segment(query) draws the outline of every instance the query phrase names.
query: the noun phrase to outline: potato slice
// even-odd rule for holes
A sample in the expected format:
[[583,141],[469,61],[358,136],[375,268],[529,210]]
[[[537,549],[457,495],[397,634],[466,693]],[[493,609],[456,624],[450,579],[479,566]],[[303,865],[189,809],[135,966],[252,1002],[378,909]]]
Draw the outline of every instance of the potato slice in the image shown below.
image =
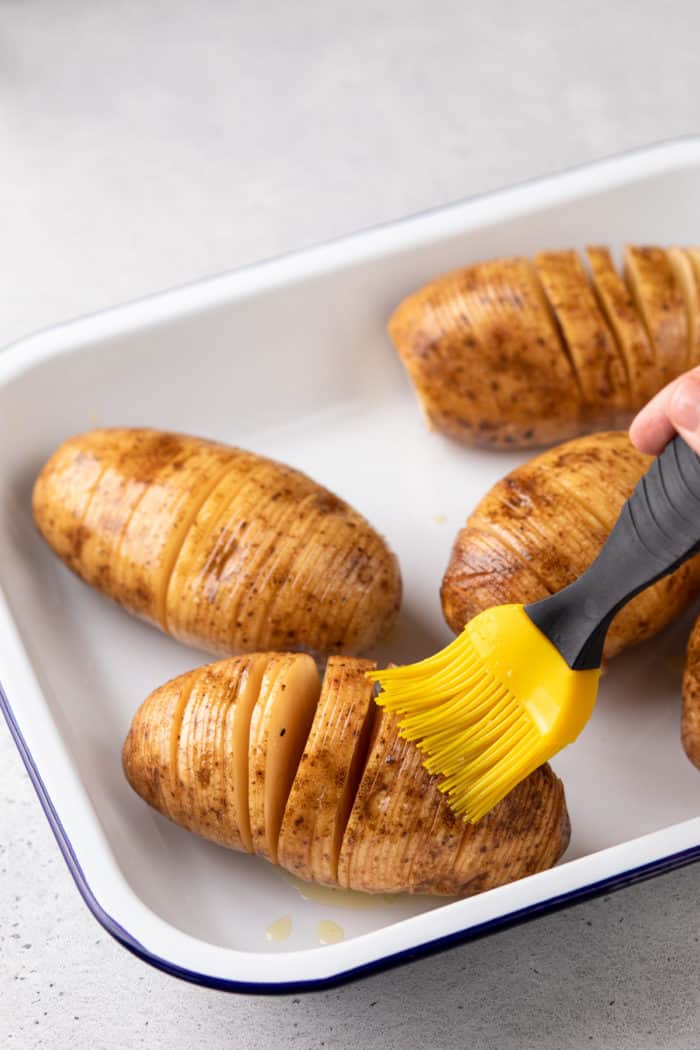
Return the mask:
[[700,770],[700,616],[695,622],[688,641],[682,689],[683,703],[681,725],[681,737],[683,746],[690,761]]
[[661,386],[675,378],[684,368],[688,357],[688,327],[685,303],[670,261],[666,252],[658,247],[627,246],[625,250],[625,276],[656,353],[661,379]]
[[680,291],[685,305],[688,340],[687,354],[682,369],[686,370],[696,363],[700,363],[700,297],[691,260],[688,254],[680,248],[674,247],[667,250],[666,254],[674,274],[676,285]]
[[389,333],[413,383],[429,424],[462,441],[497,447],[528,447],[545,444],[580,430],[579,409],[580,397],[571,365],[550,310],[528,258],[511,258],[495,260],[448,273],[406,298],[395,311],[389,322]]
[[[437,803],[435,787],[423,768],[417,748],[400,738],[397,731],[397,719],[380,709],[375,719],[369,755],[342,842],[338,870],[338,884],[344,888],[375,892],[411,891],[410,872],[417,851],[422,843],[425,820],[432,824],[433,812]],[[407,754],[411,771],[400,772]]]
[[123,766],[129,783],[146,801],[178,824],[230,848],[252,850],[247,800],[248,768],[248,733],[252,708],[257,698],[264,671],[271,658],[270,654],[255,654],[218,662],[185,674],[154,691],[141,706],[135,715],[123,749]]
[[629,289],[615,268],[610,251],[604,247],[588,247],[587,254],[595,288],[601,307],[626,361],[630,390],[629,411],[636,411],[659,390],[662,384],[662,377],[656,353],[651,343],[645,326],[640,317]]
[[95,431],[66,442],[49,461],[34,485],[34,519],[45,539],[76,573],[129,610],[183,641],[219,653],[276,648],[351,652],[371,646],[390,626],[400,605],[401,583],[397,560],[368,522],[344,502],[300,472],[255,454],[186,436],[139,429]]
[[[700,249],[694,248],[686,248],[682,251],[690,264],[690,272],[693,279],[694,293],[687,276],[687,269],[684,268],[685,278],[684,290],[686,297],[686,302],[689,312],[689,334],[690,354],[687,367],[695,367],[700,365]],[[672,260],[677,259],[676,253],[679,249],[673,249],[669,254]]]
[[[180,822],[199,835],[238,849],[246,847],[241,827],[241,811],[235,793],[235,765],[247,765],[247,747],[242,752],[235,749],[235,722],[238,711],[243,664],[237,663],[232,670],[214,665],[202,668],[194,677],[183,711],[178,740],[176,766],[180,791]],[[231,828],[235,828],[235,838],[231,834]]]
[[249,747],[252,713],[259,699],[263,678],[266,670],[273,657],[273,653],[251,654],[244,666],[239,686],[233,725],[233,778],[228,777],[226,783],[227,798],[233,789],[238,825],[243,847],[249,853],[254,852],[250,821],[249,796]]
[[538,769],[476,825],[468,825],[454,815],[437,785],[437,778],[426,773],[417,748],[399,737],[397,719],[381,711],[377,719],[372,746],[342,844],[338,873],[339,885],[368,892],[409,892],[467,896],[552,866],[567,846],[570,832],[562,785],[547,766]]
[[312,658],[305,654],[271,654],[261,684],[258,702],[253,709],[250,727],[248,776],[250,824],[253,850],[273,862],[277,861],[278,840],[284,811],[307,739],[319,697],[321,686],[317,668]]
[[[259,636],[257,624],[265,618],[260,615],[270,601],[263,580],[272,578],[269,569],[280,546],[293,557],[297,552],[297,545],[287,532],[298,517],[308,521],[303,505],[318,496],[315,490],[309,491],[308,479],[293,470],[281,478],[277,464],[249,454],[241,463],[236,488],[226,478],[211,492],[203,504],[183,545],[169,583],[167,598],[168,620],[170,631],[182,641],[192,644],[197,637],[205,635],[223,650],[233,634],[243,648],[266,641]],[[287,583],[284,574],[277,576],[278,583]],[[312,515],[311,527],[317,523]],[[294,631],[287,622],[286,629]]]
[[[499,481],[476,507],[456,539],[441,589],[444,616],[455,632],[486,607],[511,602],[527,604],[567,585],[583,572],[598,554],[622,507],[652,460],[632,447],[624,431],[585,436],[543,453]],[[700,555],[634,598],[613,620],[605,642],[605,656],[609,658],[628,646],[652,636],[674,619],[696,595],[700,581]]]
[[593,426],[613,426],[629,416],[629,379],[626,365],[604,316],[599,307],[578,253],[574,251],[539,252],[535,257],[535,269],[559,324],[578,380],[585,404],[583,411],[586,422]]
[[301,878],[329,885],[337,885],[337,868],[341,841],[358,786],[368,747],[373,714],[376,709],[372,701],[373,685],[366,677],[366,672],[376,667],[375,662],[334,656],[329,659],[315,716],[287,803],[279,837],[278,863]]

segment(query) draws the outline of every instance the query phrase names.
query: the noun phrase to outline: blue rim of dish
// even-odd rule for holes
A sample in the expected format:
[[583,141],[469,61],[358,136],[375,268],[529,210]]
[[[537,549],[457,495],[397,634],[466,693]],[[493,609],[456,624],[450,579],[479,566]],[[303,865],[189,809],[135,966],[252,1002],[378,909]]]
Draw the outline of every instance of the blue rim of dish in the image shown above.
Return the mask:
[[215,977],[182,967],[150,951],[104,909],[90,887],[74,849],[50,797],[12,710],[9,700],[0,682],[0,707],[57,843],[78,890],[90,912],[106,931],[125,948],[143,961],[168,974],[189,982],[221,991],[265,995],[283,995],[318,990],[340,985],[438,952],[525,922],[540,916],[672,870],[700,859],[700,844],[565,893],[473,926],[363,964],[327,977],[300,981],[267,983],[239,981]]

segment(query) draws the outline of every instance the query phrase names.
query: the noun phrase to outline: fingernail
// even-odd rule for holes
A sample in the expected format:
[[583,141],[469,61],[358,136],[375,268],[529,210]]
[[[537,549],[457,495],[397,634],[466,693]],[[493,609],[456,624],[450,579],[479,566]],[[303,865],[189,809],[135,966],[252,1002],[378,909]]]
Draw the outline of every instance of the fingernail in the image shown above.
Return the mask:
[[669,417],[674,426],[680,429],[695,431],[700,423],[700,383],[689,378],[679,383],[673,393],[669,406]]

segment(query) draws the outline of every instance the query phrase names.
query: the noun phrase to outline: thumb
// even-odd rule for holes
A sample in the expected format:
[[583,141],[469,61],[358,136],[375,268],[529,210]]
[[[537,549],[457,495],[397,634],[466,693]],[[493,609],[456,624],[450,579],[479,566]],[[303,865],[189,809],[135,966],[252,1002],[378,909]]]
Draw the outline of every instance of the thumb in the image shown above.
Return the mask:
[[667,409],[668,418],[680,435],[695,452],[700,456],[700,376],[694,373],[689,373],[678,380],[673,390]]

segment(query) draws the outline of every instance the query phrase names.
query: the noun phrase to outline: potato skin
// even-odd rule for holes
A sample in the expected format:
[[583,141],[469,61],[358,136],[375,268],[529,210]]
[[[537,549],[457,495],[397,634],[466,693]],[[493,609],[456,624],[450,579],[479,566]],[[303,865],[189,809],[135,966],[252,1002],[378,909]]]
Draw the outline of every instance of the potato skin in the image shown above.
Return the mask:
[[[241,657],[223,673],[219,663],[188,672],[156,689],[140,707],[134,716],[122,750],[122,763],[125,775],[131,786],[154,808],[175,822],[221,844],[241,850],[245,848],[233,789],[232,763],[237,759],[231,746],[236,699],[252,657]],[[230,776],[224,776],[223,754],[230,767]]]
[[[624,503],[652,460],[632,447],[625,432],[615,431],[578,438],[539,455],[497,482],[476,507],[456,539],[441,588],[443,611],[449,625],[457,634],[470,619],[489,606],[511,602],[529,604],[561,589],[579,576],[595,558],[607,538]],[[641,593],[617,614],[606,637],[604,655],[609,658],[627,647],[654,635],[684,610],[700,589],[700,555]]]
[[683,293],[667,251],[655,246],[628,246],[625,250],[625,276],[635,298],[639,312],[643,317],[658,359],[661,374],[660,386],[664,385],[690,366],[688,326]]
[[700,770],[700,617],[698,617],[691,632],[688,642],[682,688],[683,703],[681,725],[681,738],[684,749],[690,761]]
[[626,363],[618,351],[616,343],[598,303],[578,253],[574,251],[539,252],[535,257],[535,268],[560,327],[563,341],[568,351],[580,390],[581,403],[578,409],[583,421],[595,427],[616,425],[618,418],[624,418],[629,398],[629,380]]
[[[255,751],[255,714],[268,708],[275,678],[269,670],[309,657],[277,653],[235,657],[189,672],[155,690],[137,711],[123,749],[123,766],[130,785],[146,802],[177,823],[223,845],[240,850],[248,848],[269,859],[279,856],[279,862],[304,879],[366,892],[408,892],[467,896],[554,865],[568,843],[570,829],[562,785],[547,765],[535,771],[474,827],[454,816],[433,777],[425,771],[417,748],[398,737],[397,721],[369,701],[365,672],[370,663],[348,657],[332,659],[322,689],[327,702],[319,708],[304,748],[297,739],[287,755],[289,777],[273,781],[288,796],[278,842],[270,842],[268,836],[245,834],[244,824],[254,825],[255,798],[235,791],[235,783],[246,784],[246,768],[264,779],[269,762],[260,763]],[[237,707],[242,701],[246,672],[264,665],[251,715],[247,753],[235,733]],[[333,717],[331,698],[337,699],[337,717]],[[346,682],[350,695],[340,695]]]
[[663,384],[663,374],[662,363],[652,343],[628,285],[616,269],[609,249],[603,246],[589,246],[586,251],[587,261],[591,271],[595,293],[626,364],[632,405],[643,405]]
[[355,652],[371,646],[390,626],[400,605],[401,583],[397,560],[369,523],[343,501],[299,471],[253,453],[193,437],[144,429],[112,429],[91,432],[69,439],[53,454],[36,481],[33,497],[34,519],[45,540],[75,573],[133,613],[184,642],[218,654],[270,649],[301,649],[323,654],[340,650]]
[[[686,316],[698,311],[698,299],[678,277],[668,253],[659,247],[628,248],[624,276],[619,276],[606,249],[590,248],[591,278],[575,251],[539,252],[533,262],[524,257],[495,259],[445,273],[412,293],[397,306],[388,323],[389,334],[413,384],[427,425],[461,442],[493,448],[533,448],[564,440],[581,433],[625,425],[651,394],[684,369],[698,345],[690,347]],[[689,326],[695,331],[700,319]]]
[[438,787],[438,779],[425,771],[417,747],[398,736],[398,719],[381,710],[377,717],[374,741],[343,840],[338,871],[339,884],[349,889],[389,893],[404,892],[468,897],[552,866],[564,852],[570,839],[570,826],[562,785],[547,764],[534,771],[474,826],[455,816]]
[[388,324],[389,334],[415,388],[428,426],[464,443],[498,448],[539,446],[579,432],[579,394],[571,363],[563,351],[561,338],[530,261],[514,258],[491,261],[448,273],[408,296],[395,310]]

